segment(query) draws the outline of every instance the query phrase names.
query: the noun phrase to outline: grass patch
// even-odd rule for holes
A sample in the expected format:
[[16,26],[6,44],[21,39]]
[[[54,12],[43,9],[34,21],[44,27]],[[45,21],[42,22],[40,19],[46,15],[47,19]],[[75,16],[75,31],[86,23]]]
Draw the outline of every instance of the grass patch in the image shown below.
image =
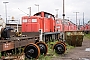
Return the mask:
[[69,50],[74,48],[76,47],[66,44],[67,46],[67,50]]
[[90,32],[89,34],[85,34],[85,38],[86,37],[90,39]]

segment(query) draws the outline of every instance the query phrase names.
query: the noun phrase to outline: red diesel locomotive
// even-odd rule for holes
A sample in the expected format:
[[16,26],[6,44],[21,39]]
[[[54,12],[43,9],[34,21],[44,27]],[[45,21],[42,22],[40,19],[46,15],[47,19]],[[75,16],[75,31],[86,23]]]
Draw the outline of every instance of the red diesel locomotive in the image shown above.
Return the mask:
[[[76,31],[77,30],[77,26],[75,24],[70,21],[66,19],[64,21],[64,31]],[[63,32],[63,26],[62,28],[63,23],[62,19],[58,19],[54,20],[56,21],[55,25],[56,23],[56,29],[55,27],[56,31]]]

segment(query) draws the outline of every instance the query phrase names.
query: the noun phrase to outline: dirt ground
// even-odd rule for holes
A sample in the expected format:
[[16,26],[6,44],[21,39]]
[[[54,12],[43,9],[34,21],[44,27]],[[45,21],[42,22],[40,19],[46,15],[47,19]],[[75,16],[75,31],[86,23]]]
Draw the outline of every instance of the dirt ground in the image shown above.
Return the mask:
[[84,39],[81,47],[76,47],[72,49],[64,54],[59,56],[59,57],[52,58],[51,60],[90,60],[90,39],[89,39],[85,37],[84,38]]

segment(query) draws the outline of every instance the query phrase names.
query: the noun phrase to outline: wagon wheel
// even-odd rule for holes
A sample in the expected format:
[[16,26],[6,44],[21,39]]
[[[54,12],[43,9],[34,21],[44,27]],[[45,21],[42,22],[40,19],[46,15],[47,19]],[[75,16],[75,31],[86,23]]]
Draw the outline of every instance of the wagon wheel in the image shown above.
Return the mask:
[[48,50],[48,49],[47,45],[43,42],[37,42],[39,43],[35,43],[39,46],[40,50],[40,53],[46,55]]
[[31,43],[25,47],[24,52],[26,57],[30,59],[35,58],[37,59],[39,57],[40,53],[40,49],[39,48],[36,44]]
[[61,41],[57,42],[57,44],[58,44],[62,43],[66,46],[65,42]]
[[64,54],[66,50],[66,47],[63,43],[60,42],[56,43],[53,47],[53,51],[54,49],[56,53],[59,54]]

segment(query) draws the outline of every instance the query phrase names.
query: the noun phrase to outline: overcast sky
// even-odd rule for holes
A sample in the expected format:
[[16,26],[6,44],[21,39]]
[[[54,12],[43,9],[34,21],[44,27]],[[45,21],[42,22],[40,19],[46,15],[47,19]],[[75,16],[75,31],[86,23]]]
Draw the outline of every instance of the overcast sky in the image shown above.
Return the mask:
[[[63,4],[63,0],[0,0],[0,13],[1,17],[5,20],[5,4],[2,2],[7,2],[5,1],[10,2],[6,4],[7,6],[7,19],[11,19],[11,18],[13,15],[15,19],[20,20],[21,20],[22,15],[23,16],[26,16],[29,12],[28,6],[29,7],[31,7],[31,15],[32,15],[38,12],[38,7],[34,5],[36,4],[39,4],[39,11],[45,11],[51,13],[55,15],[56,13],[55,9],[59,9],[58,12],[59,18],[62,18],[62,13],[63,9],[62,5],[63,6],[62,2]],[[76,21],[76,14],[73,12],[79,12],[77,15],[77,19],[81,21],[81,25],[82,23],[83,17],[83,13],[84,11],[85,24],[89,19],[90,21],[90,11],[89,13],[90,9],[90,6],[89,8],[90,2],[90,0],[65,0],[65,18],[68,19],[67,17],[69,17],[69,18],[72,22],[76,23],[75,19]],[[23,11],[25,12],[22,12]]]

